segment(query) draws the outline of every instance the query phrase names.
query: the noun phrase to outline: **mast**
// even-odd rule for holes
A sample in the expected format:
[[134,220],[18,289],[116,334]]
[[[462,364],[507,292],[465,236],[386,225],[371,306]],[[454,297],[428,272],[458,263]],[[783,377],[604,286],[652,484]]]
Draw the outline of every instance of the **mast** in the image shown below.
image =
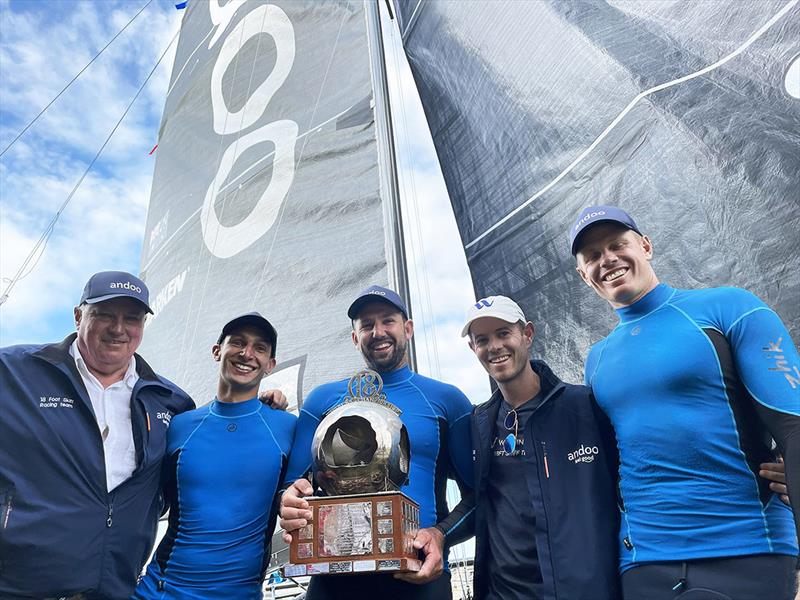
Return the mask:
[[[412,311],[403,232],[394,136],[387,78],[386,73],[379,0],[366,0],[367,27],[370,53],[370,60],[373,85],[376,132],[378,141],[381,188],[384,192],[383,202],[386,237],[388,278],[390,284],[404,300],[409,312],[408,317],[412,319]],[[409,344],[409,362],[412,369],[416,371],[416,353],[413,337]]]

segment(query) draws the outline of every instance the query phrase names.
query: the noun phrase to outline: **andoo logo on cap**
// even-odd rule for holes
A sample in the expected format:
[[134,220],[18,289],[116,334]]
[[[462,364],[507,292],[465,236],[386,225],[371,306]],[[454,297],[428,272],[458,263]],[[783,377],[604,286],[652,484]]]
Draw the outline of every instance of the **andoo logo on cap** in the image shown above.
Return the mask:
[[475,304],[476,309],[487,308],[493,305],[493,302],[488,300],[489,299],[482,299]]
[[597,212],[593,212],[588,214],[581,219],[577,222],[574,228],[576,230],[582,225],[593,218],[607,214],[605,211],[599,211]]
[[142,293],[142,289],[138,286],[129,282],[113,282],[109,285],[111,289],[124,289],[134,291],[137,293]]

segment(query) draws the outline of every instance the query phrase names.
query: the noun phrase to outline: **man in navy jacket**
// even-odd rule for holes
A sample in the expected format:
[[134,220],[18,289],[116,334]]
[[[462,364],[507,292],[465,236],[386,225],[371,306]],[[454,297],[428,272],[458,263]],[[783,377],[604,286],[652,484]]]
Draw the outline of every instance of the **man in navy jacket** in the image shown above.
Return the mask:
[[191,399],[175,385],[155,373],[136,352],[141,340],[146,313],[151,312],[146,284],[129,273],[113,271],[94,274],[87,283],[80,303],[74,310],[77,332],[56,344],[14,346],[0,349],[0,503],[0,598],[51,598],[112,599],[128,598],[152,546],[161,509],[160,474],[167,428],[172,417],[195,406]]
[[542,361],[527,359],[535,330],[516,303],[502,295],[482,299],[471,308],[462,335],[469,336],[469,345],[498,387],[489,401],[473,409],[472,434],[475,464],[475,522],[476,544],[474,580],[475,599],[529,599],[613,600],[619,597],[616,549],[616,534],[619,522],[616,501],[617,452],[613,432],[607,418],[597,407],[588,388],[562,383]]

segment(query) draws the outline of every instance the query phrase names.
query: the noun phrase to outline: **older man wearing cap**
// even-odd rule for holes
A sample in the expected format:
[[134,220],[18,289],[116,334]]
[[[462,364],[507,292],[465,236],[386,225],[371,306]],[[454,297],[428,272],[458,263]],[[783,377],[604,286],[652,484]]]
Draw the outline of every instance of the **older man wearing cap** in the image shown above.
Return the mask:
[[1,598],[121,598],[129,596],[151,548],[160,511],[160,473],[168,422],[175,415],[194,407],[192,400],[175,385],[155,373],[136,352],[142,338],[145,316],[150,311],[148,289],[142,281],[129,273],[108,270],[91,276],[74,314],[77,331],[58,344],[14,346],[0,349],[0,380],[2,384],[2,409],[0,415],[0,592]]
[[[425,560],[419,573],[405,575],[357,574],[340,577],[313,577],[307,596],[308,600],[348,598],[352,600],[382,598],[446,600],[452,596],[449,573],[439,578],[447,552],[442,547],[458,542],[471,533],[471,513],[464,501],[448,513],[445,493],[448,476],[455,477],[468,495],[471,485],[469,418],[472,406],[463,393],[453,386],[411,372],[408,365],[407,345],[413,334],[413,325],[404,302],[393,290],[373,285],[361,293],[347,310],[353,326],[352,339],[369,367],[379,372],[382,377],[387,400],[401,411],[400,417],[408,430],[411,448],[409,482],[401,490],[420,504],[420,524],[422,528],[415,541],[415,546],[425,554]],[[311,468],[311,443],[315,430],[325,414],[343,401],[348,392],[347,379],[317,387],[305,400],[300,416],[288,473],[290,480],[304,476]],[[288,531],[303,527],[311,516],[307,502],[301,498],[312,493],[312,487],[306,479],[298,479],[283,495],[280,524]]]
[[[597,206],[584,209],[571,230],[571,247],[581,279],[616,310],[620,322],[608,336],[593,346],[586,361],[585,380],[616,430],[620,453],[620,490],[623,503],[620,546],[623,591],[626,598],[655,600],[685,597],[721,598],[786,600],[793,598],[800,506],[800,358],[785,326],[774,312],[752,293],[736,288],[682,290],[660,283],[652,266],[653,244],[626,212],[615,206]],[[770,436],[785,458],[788,492],[794,503],[794,523],[791,512],[758,476],[759,464],[773,460]]]
[[268,320],[256,312],[234,318],[225,325],[211,351],[219,366],[217,393],[213,401],[200,408],[174,417],[168,432],[165,466],[166,492],[170,507],[169,528],[134,595],[138,599],[178,598],[203,600],[226,599],[246,600],[262,598],[261,585],[269,559],[269,547],[277,513],[277,491],[281,489],[297,419],[290,413],[266,407],[257,397],[260,381],[275,368],[277,332]]
[[476,547],[474,569],[474,598],[493,600],[519,600],[567,598],[571,600],[616,600],[619,596],[616,539],[618,519],[616,496],[617,451],[611,426],[585,386],[564,384],[542,360],[528,360],[535,329],[515,302],[504,295],[483,298],[470,308],[461,336],[468,336],[470,347],[498,388],[487,402],[476,407],[472,416],[472,437],[475,461]]

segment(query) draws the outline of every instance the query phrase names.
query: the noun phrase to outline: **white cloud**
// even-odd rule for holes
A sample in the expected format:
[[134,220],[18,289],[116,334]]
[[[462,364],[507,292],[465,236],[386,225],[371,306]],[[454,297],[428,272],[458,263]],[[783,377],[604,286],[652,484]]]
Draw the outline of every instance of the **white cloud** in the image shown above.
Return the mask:
[[[51,239],[33,271],[15,286],[0,312],[0,344],[56,340],[72,328],[71,307],[78,301],[84,283],[91,273],[105,269],[137,271],[155,157],[147,156],[156,138],[175,49],[174,45],[59,219]],[[91,160],[177,30],[182,15],[169,3],[153,2],[0,160],[0,275],[4,289]],[[3,34],[0,44],[0,122],[0,146],[4,147],[135,13],[142,4],[127,2],[53,2],[16,5],[3,2],[0,23]]]

